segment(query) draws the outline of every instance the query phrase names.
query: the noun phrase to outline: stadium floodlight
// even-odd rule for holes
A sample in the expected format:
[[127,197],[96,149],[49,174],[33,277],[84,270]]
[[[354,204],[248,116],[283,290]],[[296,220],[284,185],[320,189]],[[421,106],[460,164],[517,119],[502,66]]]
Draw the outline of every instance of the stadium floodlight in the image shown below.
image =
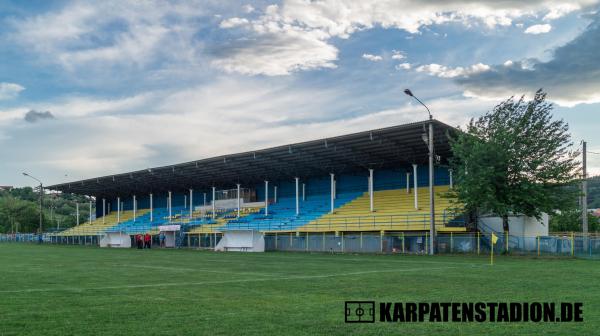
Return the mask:
[[428,107],[419,99],[414,95],[410,89],[405,89],[404,93],[418,101],[427,110],[429,117],[429,127],[428,136],[425,134],[423,134],[423,140],[426,144],[428,148],[429,164],[429,188],[430,210],[430,243],[429,245],[430,249],[429,254],[433,255],[435,252],[435,238],[436,234],[435,225],[435,216],[434,193],[434,150],[433,127],[433,119],[430,111]]
[[42,181],[35,177],[25,172],[22,173],[22,174],[39,182],[40,193],[39,202],[39,232],[40,238],[39,242],[41,243],[42,228],[42,216],[43,206],[42,202],[43,194],[43,185]]

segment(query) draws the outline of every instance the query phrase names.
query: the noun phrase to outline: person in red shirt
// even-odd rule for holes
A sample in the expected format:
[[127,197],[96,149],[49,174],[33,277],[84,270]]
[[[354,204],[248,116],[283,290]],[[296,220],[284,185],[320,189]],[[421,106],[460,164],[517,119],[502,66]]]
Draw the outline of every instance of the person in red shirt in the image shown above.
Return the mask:
[[141,234],[137,234],[135,237],[135,241],[138,249],[142,249],[143,247],[143,240]]
[[144,241],[145,245],[144,247],[150,249],[151,247],[151,235],[148,233],[146,233],[144,237]]

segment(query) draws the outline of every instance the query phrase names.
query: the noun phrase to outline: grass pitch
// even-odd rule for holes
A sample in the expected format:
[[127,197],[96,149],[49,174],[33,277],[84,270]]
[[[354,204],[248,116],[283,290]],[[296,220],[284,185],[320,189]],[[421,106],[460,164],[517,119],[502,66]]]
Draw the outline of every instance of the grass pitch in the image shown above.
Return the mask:
[[[243,254],[187,250],[127,250],[69,246],[43,246],[0,243],[0,335],[201,335],[312,335],[393,334],[416,335],[500,335],[533,334],[556,335],[597,334],[600,327],[600,262],[570,259],[540,259],[516,257],[497,257],[495,267],[488,266],[489,258],[474,256],[420,256],[281,253]],[[400,302],[552,301],[580,301],[584,303],[583,323],[407,323],[344,324],[344,304],[345,300],[366,300]]]

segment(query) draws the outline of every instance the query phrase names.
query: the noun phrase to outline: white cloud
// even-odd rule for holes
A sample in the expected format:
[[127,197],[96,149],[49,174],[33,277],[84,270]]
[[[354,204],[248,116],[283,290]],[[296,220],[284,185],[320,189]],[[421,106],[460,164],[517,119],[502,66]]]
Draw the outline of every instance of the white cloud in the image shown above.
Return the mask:
[[375,62],[382,61],[383,59],[383,57],[379,55],[368,54],[366,53],[362,55],[362,58],[370,61]]
[[581,9],[582,5],[576,2],[570,3],[563,3],[554,5],[549,11],[542,19],[548,21],[550,20],[554,20],[559,18],[567,14]]
[[[443,1],[394,0],[390,1],[367,0],[363,1],[343,0],[319,1],[285,0],[279,5],[271,5],[260,11],[249,4],[241,7],[248,17],[234,17],[216,23],[223,29],[238,27],[244,29],[229,32],[236,35],[222,40],[226,47],[214,54],[205,50],[203,42],[198,40],[198,32],[215,19],[214,7],[231,6],[239,11],[240,5],[200,0],[191,0],[174,4],[158,0],[139,2],[109,0],[98,2],[78,2],[38,15],[8,20],[13,31],[11,37],[30,50],[38,54],[40,61],[58,64],[79,79],[84,72],[88,77],[82,83],[101,77],[114,78],[115,73],[121,76],[137,71],[146,72],[152,67],[183,68],[199,67],[210,63],[229,72],[233,71],[248,74],[281,75],[296,71],[335,67],[338,51],[330,39],[350,37],[354,32],[378,27],[403,30],[417,34],[423,27],[450,22],[462,23],[468,26],[483,25],[489,28],[511,24],[514,19],[540,14],[553,19],[594,4],[599,0],[577,0],[566,5],[560,0],[534,0],[526,2],[475,2],[467,0]],[[314,48],[323,48],[323,53]],[[392,59],[401,59],[399,54]]]
[[0,82],[0,100],[4,100],[13,99],[17,97],[20,93],[22,91],[26,89],[22,86],[18,84],[14,83]]
[[395,66],[397,67],[394,67],[398,70],[410,70],[411,68],[411,64],[409,63],[402,63]]
[[197,20],[208,15],[204,7],[192,2],[181,3],[176,5],[160,1],[132,2],[109,0],[98,2],[79,2],[67,5],[57,10],[21,18],[8,19],[12,31],[9,36],[17,43],[39,55],[39,62],[58,64],[71,73],[77,73],[78,77],[89,73],[89,77],[103,76],[113,76],[112,70],[120,75],[138,69],[146,70],[150,65],[162,60],[169,60],[168,64],[185,63],[189,65],[197,59],[202,44],[193,41],[197,28]]
[[221,28],[227,29],[245,25],[249,23],[248,19],[242,18],[234,17],[222,21],[219,26]]
[[510,67],[514,65],[512,64],[514,64],[512,60],[508,60],[506,61],[502,64],[506,67]]
[[596,51],[600,49],[600,14],[596,14],[588,27],[576,38],[564,45],[555,49],[550,60],[545,62],[535,59],[525,59],[518,61],[513,61],[511,66],[500,65],[492,66],[489,71],[478,73],[473,73],[463,77],[456,77],[456,82],[460,84],[470,96],[495,99],[515,95],[532,94],[541,87],[548,93],[548,99],[562,106],[571,107],[582,103],[591,104],[600,102],[600,65]]
[[397,60],[401,60],[406,58],[404,54],[400,51],[394,50],[392,52],[392,59]]
[[[458,1],[427,1],[410,0],[383,1],[369,0],[361,1],[345,0],[319,1],[285,0],[279,5],[271,5],[266,8],[261,16],[246,23],[237,20],[247,28],[247,35],[242,38],[244,42],[242,47],[230,48],[225,52],[219,54],[220,59],[212,64],[229,72],[233,71],[248,74],[278,75],[289,74],[300,69],[334,68],[338,50],[329,41],[335,37],[345,39],[357,31],[371,29],[378,26],[387,29],[398,29],[417,34],[422,27],[450,22],[457,22],[470,26],[478,24],[491,28],[511,25],[514,19],[539,14],[549,14],[553,18],[565,15],[575,10],[595,4],[599,0],[579,0],[571,6],[563,6],[560,11],[551,11],[564,3],[558,0],[536,0],[525,2],[502,2],[492,1],[486,2]],[[304,52],[298,49],[298,45],[328,47],[327,57],[315,50]],[[290,58],[283,50],[295,51],[303,55],[295,57],[291,63]],[[227,22],[223,25],[227,27],[231,24]],[[395,59],[401,59],[399,54]]]
[[260,39],[254,41],[242,40],[235,41],[231,46],[223,46],[221,52],[227,55],[213,60],[212,65],[225,71],[231,73],[235,72],[250,75],[260,75],[275,76],[288,75],[296,71],[323,68],[335,68],[338,52],[336,48],[311,34],[293,29],[277,33],[263,34]]
[[442,78],[449,78],[462,77],[478,73],[489,71],[490,67],[488,65],[480,63],[475,64],[468,67],[459,67],[453,68],[433,63],[434,64],[423,65],[416,68],[416,72],[425,72],[432,76],[436,76]]
[[[68,180],[97,176],[203,158],[228,153],[234,153],[286,143],[337,135],[425,119],[422,108],[411,103],[385,110],[373,109],[354,114],[343,115],[346,110],[362,102],[345,89],[290,86],[286,80],[275,85],[256,78],[217,78],[209,84],[194,86],[179,90],[158,91],[112,99],[79,96],[28,105],[22,108],[0,111],[0,143],[5,159],[1,175],[25,166],[42,174],[41,178],[49,183],[62,182],[64,174],[68,174]],[[479,100],[456,98],[431,100],[428,105],[437,111],[436,117],[454,124],[462,122],[481,107]],[[52,123],[27,123],[22,118],[30,109],[49,110],[56,116]],[[377,100],[373,95],[365,95],[367,100]]]
[[533,25],[527,28],[524,32],[524,33],[537,35],[538,34],[549,33],[552,28],[553,27],[549,24],[536,24],[538,25]]

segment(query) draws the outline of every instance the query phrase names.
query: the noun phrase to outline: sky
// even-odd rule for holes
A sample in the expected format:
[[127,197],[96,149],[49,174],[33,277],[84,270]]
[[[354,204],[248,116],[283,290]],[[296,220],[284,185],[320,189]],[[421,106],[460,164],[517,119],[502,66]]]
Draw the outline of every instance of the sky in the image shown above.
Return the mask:
[[22,175],[23,170],[42,180],[46,185],[112,174],[383,127],[427,119],[426,111],[402,92],[407,87],[430,107],[434,118],[453,126],[464,126],[469,119],[484,114],[501,101],[513,96],[529,96],[542,87],[555,106],[554,117],[568,122],[575,148],[588,141],[590,174],[600,174],[600,138],[600,0],[558,1],[554,0],[506,1],[438,0],[371,1],[327,0],[239,1],[9,1],[0,1],[0,185],[26,186],[36,183]]

